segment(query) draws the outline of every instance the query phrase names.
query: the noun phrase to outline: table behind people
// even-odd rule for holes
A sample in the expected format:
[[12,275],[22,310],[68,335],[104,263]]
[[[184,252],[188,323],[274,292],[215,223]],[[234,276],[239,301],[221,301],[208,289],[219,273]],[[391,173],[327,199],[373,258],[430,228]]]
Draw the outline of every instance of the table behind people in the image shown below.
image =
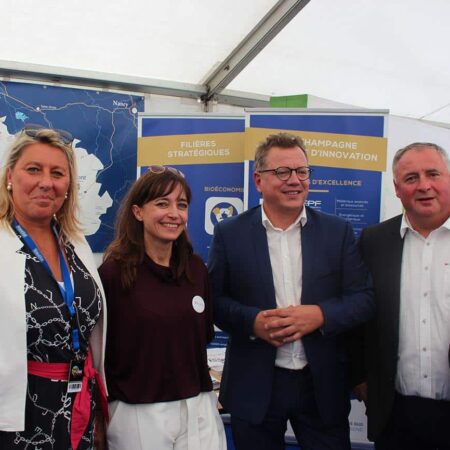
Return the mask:
[[215,228],[208,264],[213,287],[215,321],[219,327],[230,334],[221,386],[220,401],[230,413],[234,442],[238,450],[283,449],[287,420],[291,421],[295,435],[302,449],[350,449],[348,420],[349,402],[347,371],[347,358],[341,333],[371,318],[374,311],[373,296],[367,280],[367,271],[361,259],[350,224],[336,217],[315,211],[304,206],[309,188],[310,170],[304,145],[297,137],[282,133],[269,136],[258,148],[255,155],[254,181],[263,198],[263,205],[221,222]]
[[[13,450],[37,448],[51,442],[53,448],[93,449],[95,410],[100,398],[106,408],[106,397],[101,378],[95,368],[101,369],[103,362],[103,298],[101,285],[93,258],[77,219],[77,177],[71,136],[67,132],[28,126],[18,133],[6,156],[6,163],[0,177],[0,290],[1,294],[0,311],[2,322],[0,329],[0,448]],[[104,439],[97,434],[98,448],[103,448]],[[98,416],[97,432],[101,432],[102,418]]]
[[116,227],[116,237],[106,251],[104,262],[99,270],[105,288],[108,305],[108,331],[105,368],[111,403],[112,420],[107,432],[109,450],[137,449],[224,450],[226,446],[224,428],[217,409],[217,403],[207,365],[206,347],[214,335],[208,276],[204,263],[193,251],[186,229],[191,192],[183,174],[174,168],[162,166],[150,166],[149,171],[140,177],[131,188],[121,206]]
[[393,160],[394,188],[404,208],[404,214],[362,231],[361,240],[363,255],[372,273],[377,305],[376,319],[367,326],[366,338],[359,359],[367,362],[366,382],[356,388],[359,398],[368,401],[368,434],[378,450],[433,450],[450,448],[450,434],[447,427],[450,422],[450,372],[449,368],[450,320],[450,182],[449,159],[445,150],[433,143],[413,143],[399,150]]

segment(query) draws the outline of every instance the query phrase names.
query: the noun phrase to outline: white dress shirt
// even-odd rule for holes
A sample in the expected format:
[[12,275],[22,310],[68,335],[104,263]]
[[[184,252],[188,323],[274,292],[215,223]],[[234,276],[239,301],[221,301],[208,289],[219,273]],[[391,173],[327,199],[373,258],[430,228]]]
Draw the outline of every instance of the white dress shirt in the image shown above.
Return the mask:
[[426,398],[450,400],[450,372],[448,360],[448,354],[450,342],[450,218],[439,228],[433,231],[425,238],[413,229],[404,215],[400,231],[404,241],[401,276],[399,346],[396,385],[397,391],[404,395],[412,395]]
[[[302,285],[302,258],[301,235],[301,227],[307,222],[306,212],[304,207],[295,221],[285,230],[274,227],[266,215],[262,206],[262,223],[266,230],[276,299],[277,307],[281,308],[300,305],[301,301]],[[301,369],[307,365],[307,360],[301,340],[297,340],[291,343],[287,343],[278,348],[276,357],[275,366],[290,369]]]

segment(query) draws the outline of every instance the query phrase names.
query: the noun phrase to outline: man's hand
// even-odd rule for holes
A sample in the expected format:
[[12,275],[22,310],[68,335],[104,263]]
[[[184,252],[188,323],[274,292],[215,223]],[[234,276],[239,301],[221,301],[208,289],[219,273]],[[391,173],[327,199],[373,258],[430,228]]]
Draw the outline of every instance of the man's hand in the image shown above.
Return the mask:
[[324,322],[324,317],[321,308],[316,305],[301,305],[297,306],[290,306],[286,308],[281,308],[263,311],[262,314],[266,320],[264,324],[265,329],[268,333],[270,339],[287,343],[297,340],[323,326]]
[[[270,344],[276,347],[283,345],[283,341],[280,339],[274,339],[270,337],[270,330],[266,327],[269,323],[273,319],[264,317],[264,311],[260,311],[257,315],[254,322],[253,330],[255,336],[264,340]],[[273,333],[273,329],[272,330]]]

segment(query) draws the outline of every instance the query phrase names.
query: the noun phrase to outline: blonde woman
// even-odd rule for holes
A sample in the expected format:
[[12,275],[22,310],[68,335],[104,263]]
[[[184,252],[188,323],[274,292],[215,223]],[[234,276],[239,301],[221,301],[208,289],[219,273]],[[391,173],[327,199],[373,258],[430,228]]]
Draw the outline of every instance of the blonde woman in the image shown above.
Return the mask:
[[[87,450],[94,449],[95,409],[100,409],[100,402],[107,403],[102,378],[103,350],[104,310],[102,288],[90,249],[81,232],[77,217],[77,177],[71,136],[64,132],[36,127],[27,127],[17,135],[7,155],[6,164],[0,176],[0,318],[0,449],[16,450],[33,448]],[[96,448],[103,448],[101,437]]]

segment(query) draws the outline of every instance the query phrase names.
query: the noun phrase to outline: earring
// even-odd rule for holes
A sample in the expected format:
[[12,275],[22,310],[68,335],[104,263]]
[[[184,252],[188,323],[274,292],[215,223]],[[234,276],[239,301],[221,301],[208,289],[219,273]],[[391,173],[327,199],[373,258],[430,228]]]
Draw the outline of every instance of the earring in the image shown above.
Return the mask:
[[65,199],[66,201],[68,197],[68,193],[66,192],[64,197]]
[[12,184],[13,183],[9,182],[7,184],[7,189],[8,191],[12,191]]

